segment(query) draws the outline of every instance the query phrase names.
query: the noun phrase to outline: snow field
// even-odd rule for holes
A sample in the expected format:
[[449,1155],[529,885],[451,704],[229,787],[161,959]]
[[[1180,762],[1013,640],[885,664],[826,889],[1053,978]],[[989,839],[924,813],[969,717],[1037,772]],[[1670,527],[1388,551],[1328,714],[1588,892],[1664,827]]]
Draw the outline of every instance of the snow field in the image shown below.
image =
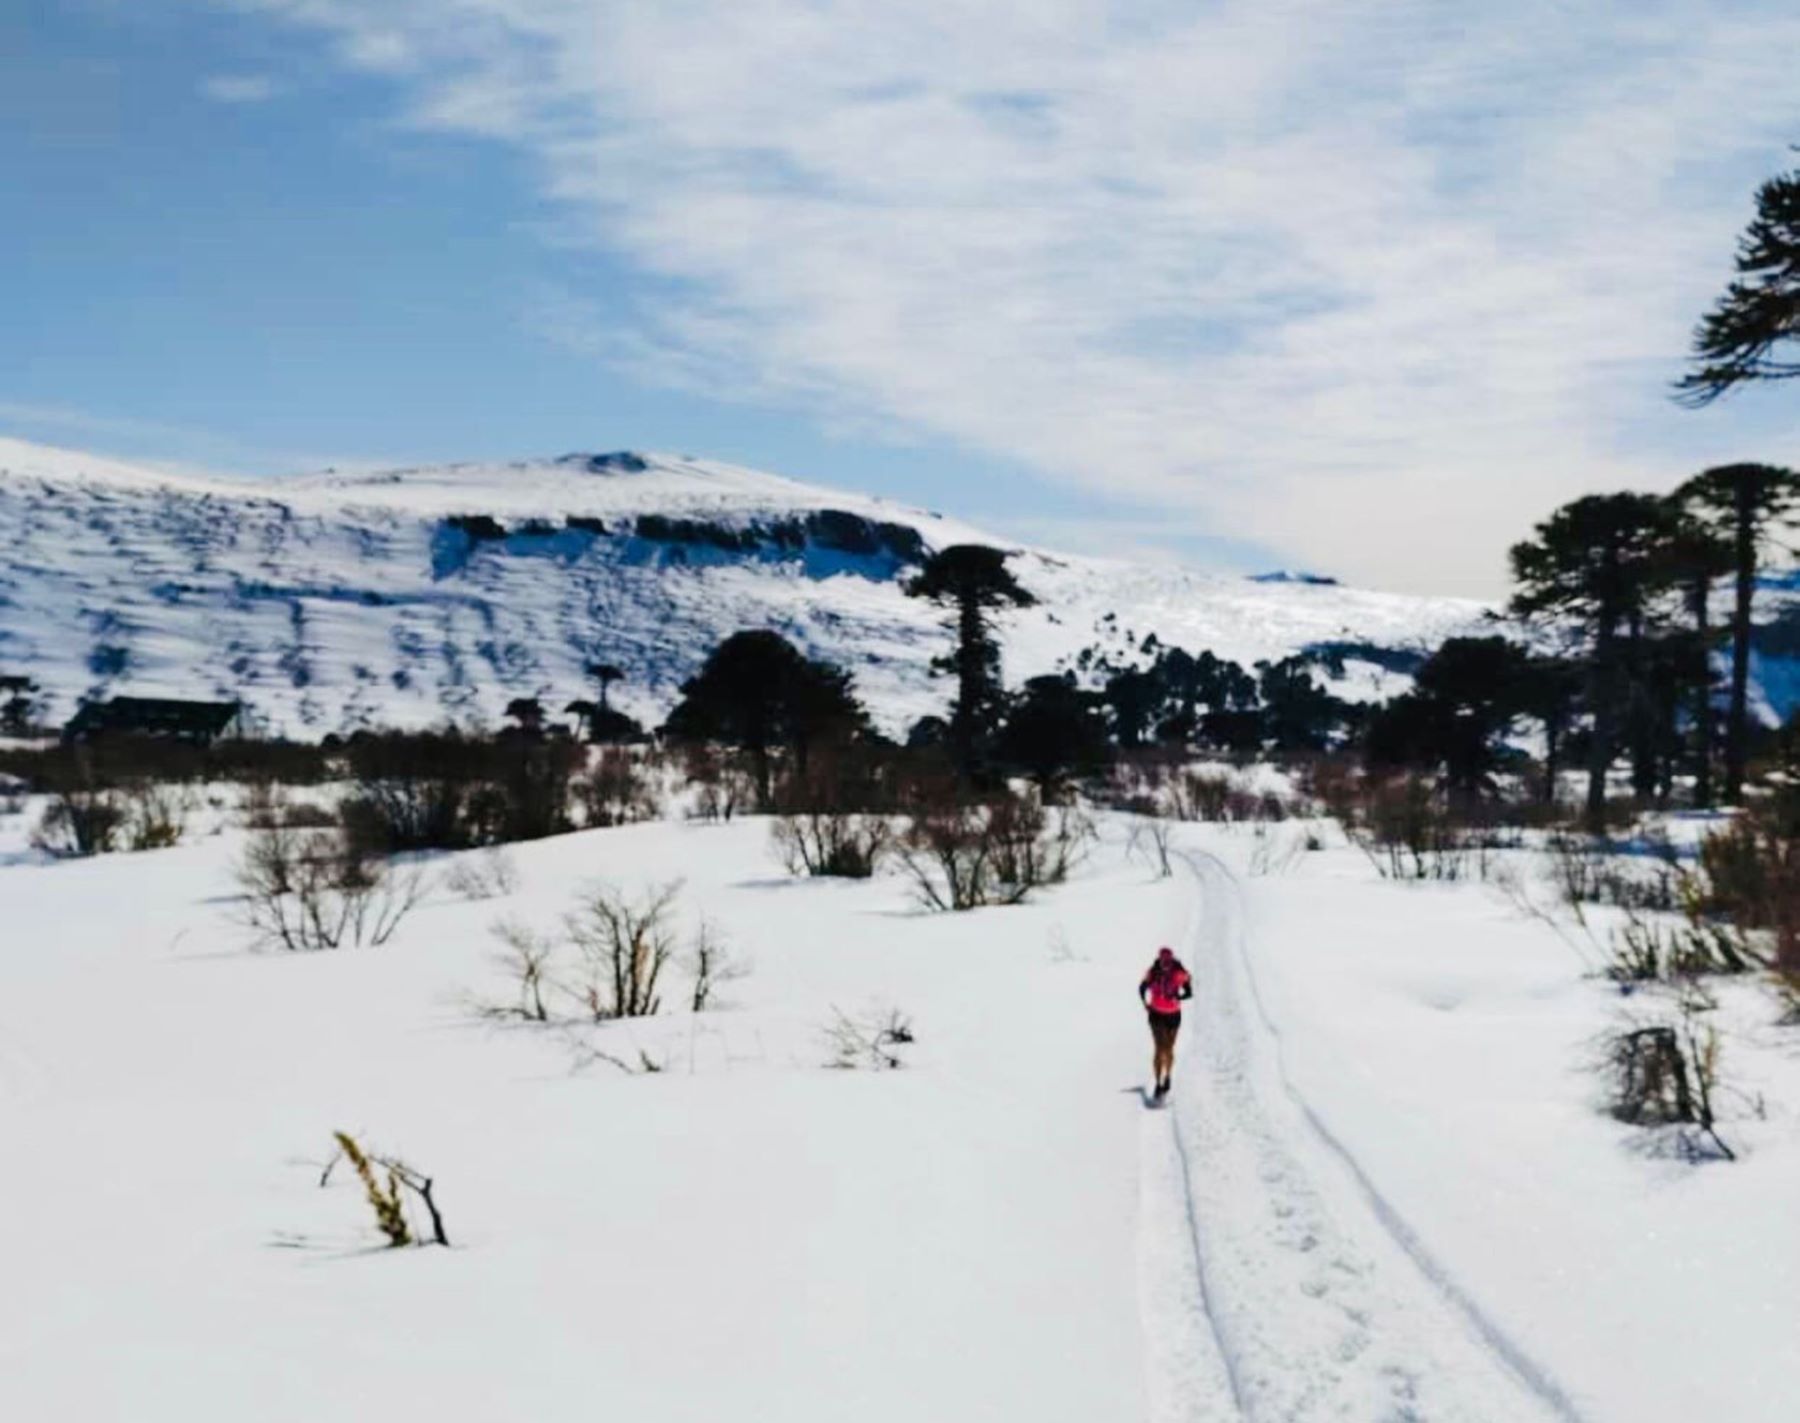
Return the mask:
[[[1205,1025],[1209,1048],[1179,1106],[1199,1147],[1228,1113],[1194,1109],[1197,1096],[1231,1089],[1239,1064],[1229,1051],[1217,1072],[1210,1051],[1239,1030],[1257,1045],[1244,1079],[1303,1117],[1324,1177],[1336,1156],[1339,1195],[1386,1220],[1448,1307],[1501,1354],[1520,1390],[1444,1396],[1445,1377],[1425,1372],[1410,1414],[1395,1400],[1393,1417],[1498,1419],[1566,1414],[1594,1420],[1732,1419],[1732,1423],[1783,1423],[1793,1417],[1800,1358],[1790,1316],[1800,1296],[1800,1229],[1790,1190],[1800,1168],[1793,1104],[1800,1103],[1800,1045],[1792,1028],[1777,1027],[1772,996],[1752,983],[1715,982],[1723,1044],[1723,1130],[1743,1159],[1697,1166],[1676,1157],[1670,1139],[1608,1120],[1598,1062],[1608,1030],[1669,1011],[1654,991],[1627,998],[1588,972],[1604,945],[1608,911],[1588,909],[1600,942],[1570,944],[1481,884],[1401,885],[1378,881],[1358,852],[1342,848],[1294,857],[1284,875],[1249,876],[1243,836],[1200,831],[1208,886],[1232,909],[1243,953],[1222,960],[1238,978],[1237,1023]],[[1391,1352],[1401,1333],[1384,1326],[1369,1341],[1376,1356]],[[1219,1209],[1202,1209],[1201,1220],[1232,1240]],[[1518,854],[1521,875],[1541,875],[1544,866]],[[1398,1355],[1394,1366],[1417,1376],[1419,1359]],[[1269,1417],[1340,1416],[1296,1410]],[[1391,1416],[1352,1409],[1344,1417]]]
[[[237,832],[167,851],[0,869],[0,1128],[13,1143],[0,1236],[10,1286],[0,1301],[0,1413],[23,1417],[224,1420],[391,1414],[457,1419],[919,1418],[1087,1420],[1145,1415],[1136,1236],[1142,1032],[1132,986],[1179,893],[1103,847],[1081,879],[1029,906],[952,917],[917,914],[897,878],[861,885],[787,881],[766,853],[766,823],[649,825],[511,847],[522,884],[507,900],[427,903],[386,947],[302,956],[246,953],[225,912]],[[573,1034],[473,1022],[465,995],[506,996],[488,925],[503,914],[550,926],[581,884],[600,876],[630,888],[680,873],[689,914],[706,913],[755,971],[724,991],[732,1007]],[[340,1126],[434,1174],[455,1249],[384,1252],[353,1177],[340,1166],[326,1190],[316,1180]],[[910,1013],[919,1039],[903,1072],[828,1071],[822,1024],[880,1001]],[[656,1076],[574,1064],[590,1042],[631,1061],[642,1047],[666,1065]]]
[[[766,850],[767,823],[637,825],[510,847],[519,889],[475,904],[436,894],[385,947],[300,956],[250,953],[229,918],[234,829],[167,851],[47,865],[0,842],[0,1132],[10,1144],[0,1216],[0,1416],[197,1422],[393,1414],[450,1420],[693,1419],[1401,1420],[1786,1423],[1800,1374],[1790,1315],[1800,1291],[1800,1226],[1792,1210],[1800,1052],[1761,988],[1719,984],[1734,1166],[1677,1160],[1664,1137],[1607,1120],[1594,1058],[1609,1027],[1660,1010],[1653,993],[1622,1000],[1561,937],[1486,886],[1384,883],[1354,849],[1271,854],[1251,828],[1178,826],[1179,873],[1161,882],[1124,856],[1125,825],[1105,817],[1105,840],[1074,881],[1021,908],[925,916],[896,877],[861,884],[788,880]],[[509,997],[489,926],[503,916],[548,929],[593,880],[635,889],[681,875],[684,928],[704,913],[753,970],[698,1019],[680,1007],[687,975],[673,970],[657,1019],[556,1030],[477,1020],[469,1000]],[[353,1176],[316,1184],[339,1127],[434,1174],[455,1249],[383,1251]],[[1143,1109],[1149,1047],[1132,991],[1150,950],[1173,943],[1197,976],[1170,1106]],[[897,1073],[827,1070],[826,1023],[880,1005],[907,1012],[919,1037]],[[664,1069],[634,1076],[590,1057],[596,1048]]]

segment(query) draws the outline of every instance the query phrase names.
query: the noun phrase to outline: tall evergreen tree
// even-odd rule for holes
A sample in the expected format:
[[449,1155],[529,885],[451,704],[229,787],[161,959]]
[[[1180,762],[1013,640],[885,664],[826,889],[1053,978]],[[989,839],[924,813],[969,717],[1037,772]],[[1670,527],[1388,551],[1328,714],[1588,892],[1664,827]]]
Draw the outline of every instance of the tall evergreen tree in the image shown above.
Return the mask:
[[1752,604],[1761,553],[1771,530],[1787,522],[1800,498],[1800,477],[1787,468],[1751,463],[1713,467],[1689,480],[1676,491],[1676,496],[1693,514],[1710,522],[1716,532],[1730,543],[1734,596],[1731,630],[1732,656],[1727,722],[1723,794],[1728,803],[1740,800],[1749,751],[1748,684],[1752,628]]
[[1523,715],[1538,723],[1543,732],[1545,744],[1544,775],[1539,798],[1547,806],[1555,801],[1562,762],[1561,753],[1578,711],[1585,677],[1582,667],[1565,658],[1532,656],[1520,671],[1518,682],[1519,702]]
[[949,625],[957,640],[950,656],[934,660],[934,670],[952,673],[957,679],[957,694],[950,721],[950,747],[959,767],[966,772],[974,766],[980,748],[994,730],[1003,704],[999,648],[994,629],[994,615],[1004,608],[1032,606],[1037,600],[1016,581],[1006,566],[1007,553],[987,545],[953,545],[931,555],[920,572],[906,586],[907,595],[926,599],[950,610]]
[[1711,619],[1711,591],[1714,582],[1732,571],[1733,548],[1706,519],[1695,517],[1681,496],[1672,496],[1678,522],[1665,547],[1672,580],[1681,593],[1691,622],[1692,649],[1689,655],[1691,700],[1688,712],[1694,739],[1695,804],[1710,808],[1714,799],[1715,720],[1711,655],[1715,634]]
[[996,741],[1000,758],[1028,774],[1038,785],[1046,800],[1056,799],[1066,776],[1090,773],[1104,764],[1108,750],[1107,728],[1098,710],[1099,696],[1076,687],[1070,678],[1047,674],[1029,679],[1011,706]]
[[813,746],[832,738],[852,736],[867,728],[867,713],[853,693],[850,674],[830,663],[808,658],[772,629],[735,633],[714,649],[697,675],[682,685],[683,696],[668,718],[664,731],[679,739],[720,741],[740,746],[750,757],[761,807],[767,808],[772,799],[772,750],[788,748],[802,764]]
[[609,710],[609,688],[614,683],[625,679],[624,670],[614,664],[592,660],[585,665],[586,674],[597,682],[599,689],[598,709],[603,713]]
[[1546,613],[1578,619],[1585,627],[1588,640],[1588,704],[1592,718],[1586,808],[1590,829],[1604,829],[1606,776],[1617,752],[1621,709],[1629,710],[1630,675],[1653,598],[1667,583],[1669,567],[1662,551],[1676,524],[1667,502],[1646,494],[1589,495],[1563,506],[1537,526],[1535,538],[1514,546],[1510,556],[1516,589],[1512,609],[1523,617]]
[[1792,358],[1800,341],[1800,170],[1765,181],[1756,195],[1757,214],[1740,238],[1734,264],[1738,275],[1697,327],[1693,339],[1694,369],[1676,384],[1677,399],[1692,406],[1704,406],[1743,383],[1800,378],[1800,361]]

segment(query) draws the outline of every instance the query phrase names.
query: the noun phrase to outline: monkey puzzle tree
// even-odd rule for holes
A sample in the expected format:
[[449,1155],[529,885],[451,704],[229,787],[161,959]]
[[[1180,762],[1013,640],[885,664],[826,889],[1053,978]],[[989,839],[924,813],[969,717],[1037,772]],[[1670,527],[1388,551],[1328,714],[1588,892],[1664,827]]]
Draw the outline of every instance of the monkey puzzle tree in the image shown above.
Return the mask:
[[589,677],[595,680],[599,688],[598,710],[604,714],[609,708],[609,689],[612,684],[625,678],[624,670],[613,664],[595,661],[586,663],[584,670]]
[[1752,605],[1760,556],[1772,528],[1785,524],[1800,497],[1800,476],[1782,467],[1751,463],[1714,467],[1685,482],[1675,493],[1685,509],[1711,526],[1716,536],[1730,543],[1734,596],[1731,630],[1732,656],[1723,792],[1728,803],[1739,800],[1749,752],[1748,685],[1752,627]]
[[1742,383],[1800,378],[1800,360],[1776,356],[1778,348],[1796,356],[1800,335],[1800,170],[1767,180],[1756,195],[1757,214],[1740,238],[1734,265],[1739,275],[1700,322],[1693,335],[1694,369],[1676,384],[1677,399],[1691,406],[1705,406]]
[[1632,688],[1629,675],[1655,594],[1668,586],[1669,570],[1662,551],[1677,522],[1667,502],[1647,494],[1588,495],[1563,506],[1536,527],[1536,538],[1515,545],[1509,554],[1516,588],[1512,611],[1524,617],[1547,614],[1579,621],[1588,641],[1588,703],[1592,717],[1586,810],[1590,830],[1604,829],[1606,776],[1616,754],[1620,710],[1628,706]]
[[853,693],[850,673],[829,663],[807,657],[773,630],[752,630],[731,635],[709,655],[699,674],[682,685],[683,698],[670,714],[664,731],[679,739],[722,741],[740,746],[750,757],[761,807],[767,808],[772,799],[771,750],[787,747],[802,764],[813,746],[830,738],[855,736],[867,727],[867,713]]
[[1530,658],[1525,649],[1498,636],[1450,638],[1418,668],[1414,689],[1377,712],[1366,733],[1365,748],[1372,762],[1440,768],[1449,788],[1474,794],[1489,790],[1504,753],[1505,739],[1519,718],[1527,714],[1526,679]]
[[1000,651],[994,629],[994,615],[1004,608],[1033,606],[1037,600],[1016,581],[1006,566],[1007,553],[987,545],[954,545],[934,553],[904,589],[908,595],[929,600],[951,611],[948,624],[957,639],[950,656],[933,660],[933,671],[953,673],[957,680],[957,694],[949,725],[952,756],[965,773],[973,767],[980,746],[995,728],[1003,702],[1000,675]]
[[1713,773],[1715,721],[1711,659],[1715,635],[1711,620],[1711,594],[1713,582],[1731,572],[1734,554],[1731,545],[1706,518],[1697,517],[1681,494],[1670,497],[1678,521],[1664,547],[1671,582],[1679,589],[1691,619],[1689,665],[1690,718],[1694,734],[1695,805],[1711,807],[1714,797]]

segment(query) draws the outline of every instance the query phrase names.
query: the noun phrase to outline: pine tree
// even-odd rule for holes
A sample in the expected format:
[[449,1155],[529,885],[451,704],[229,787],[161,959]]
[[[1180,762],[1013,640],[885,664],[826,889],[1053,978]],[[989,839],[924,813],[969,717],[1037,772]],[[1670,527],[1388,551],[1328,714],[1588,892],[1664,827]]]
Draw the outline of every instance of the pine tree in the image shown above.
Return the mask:
[[792,750],[802,770],[811,746],[833,736],[854,736],[867,728],[867,714],[854,694],[849,673],[823,660],[810,659],[773,630],[752,630],[731,635],[710,654],[700,672],[682,686],[683,697],[668,718],[664,731],[677,738],[720,741],[738,745],[750,755],[761,806],[766,809],[772,800],[771,751],[777,747]]
[[1697,517],[1706,521],[1718,536],[1730,542],[1734,600],[1731,629],[1732,659],[1723,791],[1726,802],[1735,803],[1740,799],[1749,751],[1748,683],[1752,628],[1752,605],[1761,551],[1772,529],[1786,524],[1800,497],[1800,476],[1785,468],[1752,463],[1714,467],[1686,482],[1676,492],[1676,498]]
[[1693,407],[1705,406],[1742,383],[1800,378],[1800,361],[1778,358],[1774,353],[1800,340],[1800,170],[1768,180],[1756,193],[1757,214],[1740,238],[1734,266],[1739,274],[1694,331],[1693,344],[1694,369],[1676,384],[1677,399]]
[[1695,805],[1710,808],[1714,799],[1713,771],[1715,722],[1711,657],[1715,634],[1711,621],[1711,590],[1714,582],[1732,571],[1732,547],[1707,520],[1695,516],[1681,496],[1671,498],[1678,522],[1665,547],[1672,581],[1680,590],[1692,623],[1689,690],[1691,694],[1689,713],[1694,735]]
[[995,729],[1003,703],[1000,676],[1000,652],[994,629],[994,616],[1001,608],[1034,606],[1036,599],[1017,582],[1006,566],[1007,553],[987,545],[954,545],[933,554],[904,590],[911,596],[927,599],[951,611],[949,625],[957,638],[951,656],[934,661],[934,670],[953,673],[957,680],[957,694],[950,721],[950,744],[953,757],[965,773],[973,768],[983,744]]
[[1536,527],[1536,538],[1513,546],[1510,557],[1516,586],[1512,610],[1523,617],[1546,613],[1576,619],[1584,625],[1588,642],[1588,704],[1592,718],[1586,810],[1590,830],[1604,829],[1606,776],[1617,751],[1620,710],[1631,711],[1633,670],[1654,596],[1667,585],[1669,574],[1664,547],[1677,522],[1667,503],[1651,495],[1621,493],[1587,496],[1563,506]]

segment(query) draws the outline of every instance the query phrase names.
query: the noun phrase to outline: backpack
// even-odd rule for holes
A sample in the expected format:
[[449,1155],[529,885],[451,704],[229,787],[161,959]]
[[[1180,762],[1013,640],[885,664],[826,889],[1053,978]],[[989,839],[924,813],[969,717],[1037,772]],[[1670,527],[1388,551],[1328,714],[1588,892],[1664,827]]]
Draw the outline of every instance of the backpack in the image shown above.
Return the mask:
[[1185,968],[1178,959],[1172,958],[1166,962],[1159,959],[1152,967],[1146,981],[1154,996],[1166,1000],[1178,999],[1181,977],[1186,972]]

